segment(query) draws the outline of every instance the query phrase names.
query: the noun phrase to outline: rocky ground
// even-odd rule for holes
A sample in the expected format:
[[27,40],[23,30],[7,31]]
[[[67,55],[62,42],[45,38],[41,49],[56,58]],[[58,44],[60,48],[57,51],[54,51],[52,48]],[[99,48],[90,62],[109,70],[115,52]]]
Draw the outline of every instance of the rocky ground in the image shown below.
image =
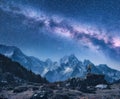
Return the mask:
[[24,84],[17,86],[12,86],[2,87],[0,90],[0,99],[120,99],[120,84],[116,84],[110,85],[110,89],[97,89],[93,92],[91,93],[87,93],[80,91],[76,89],[66,88],[67,87],[62,87],[58,84],[40,84],[30,83],[28,84]]
[[[116,83],[112,84],[107,83],[105,79],[104,80],[104,75],[92,74],[88,74],[85,79],[79,78],[71,78],[65,81],[58,82],[52,83],[44,83],[26,82],[22,82],[17,84],[15,83],[3,82],[3,80],[0,84],[0,99],[120,99],[120,83]],[[104,85],[108,86],[104,88],[103,85]],[[99,85],[101,86],[97,87],[95,87]]]

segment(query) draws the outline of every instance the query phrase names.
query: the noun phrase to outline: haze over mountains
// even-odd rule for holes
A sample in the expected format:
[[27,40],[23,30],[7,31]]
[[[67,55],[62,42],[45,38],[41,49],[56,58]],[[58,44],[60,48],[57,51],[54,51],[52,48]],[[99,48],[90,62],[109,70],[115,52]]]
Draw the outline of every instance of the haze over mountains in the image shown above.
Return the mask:
[[97,66],[96,66],[91,62],[88,60],[84,60],[83,62],[77,59],[77,58],[74,54],[67,56],[63,56],[65,57],[61,58],[59,62],[54,62],[50,59],[48,59],[45,61],[40,60],[37,58],[29,56],[27,56],[18,48],[14,46],[12,46],[0,45],[0,54],[2,54],[10,58],[14,61],[18,62],[22,65],[29,70],[32,70],[34,73],[39,74],[43,77],[44,77],[51,82],[58,81],[62,81],[72,77],[80,77],[84,78],[86,74],[87,73],[86,68],[88,65],[88,64],[92,64],[92,73],[103,74],[104,74],[107,81],[109,82],[113,82],[120,79],[120,71],[113,69],[109,67],[105,64],[101,64]]

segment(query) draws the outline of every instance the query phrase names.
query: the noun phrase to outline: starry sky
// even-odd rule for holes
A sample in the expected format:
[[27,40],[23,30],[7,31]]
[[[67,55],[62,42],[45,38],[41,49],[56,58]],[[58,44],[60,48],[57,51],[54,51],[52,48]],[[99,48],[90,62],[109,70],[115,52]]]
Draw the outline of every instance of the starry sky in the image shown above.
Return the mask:
[[33,56],[37,57],[43,60],[50,58],[54,61],[58,61],[62,57],[66,55],[75,54],[79,60],[83,61],[84,59],[88,59],[97,65],[98,64],[106,64],[113,68],[120,70],[120,8],[119,3],[120,5],[120,0],[0,0],[0,44],[16,46],[22,50],[26,55]]

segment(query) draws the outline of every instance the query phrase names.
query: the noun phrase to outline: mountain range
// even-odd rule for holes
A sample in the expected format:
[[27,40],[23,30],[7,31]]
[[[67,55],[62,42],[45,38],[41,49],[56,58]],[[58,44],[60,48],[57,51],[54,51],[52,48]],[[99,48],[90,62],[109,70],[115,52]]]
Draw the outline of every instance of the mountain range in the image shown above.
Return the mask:
[[43,77],[46,77],[47,80],[51,82],[59,81],[63,81],[69,78],[75,77],[79,77],[84,78],[86,76],[87,72],[87,66],[90,64],[92,64],[92,73],[100,74],[104,74],[105,75],[105,79],[109,82],[113,82],[119,80],[120,78],[120,71],[113,69],[109,67],[105,64],[95,65],[90,61],[88,60],[84,60],[83,62],[78,59],[74,54],[67,56],[63,56],[65,57],[61,58],[59,62],[54,62],[50,59],[46,59],[46,61],[43,61],[39,59],[32,56],[28,56],[23,53],[20,49],[14,46],[12,46],[0,45],[0,54],[4,55],[8,57],[14,61],[19,63],[27,69],[32,71],[33,72],[37,74],[39,74]]

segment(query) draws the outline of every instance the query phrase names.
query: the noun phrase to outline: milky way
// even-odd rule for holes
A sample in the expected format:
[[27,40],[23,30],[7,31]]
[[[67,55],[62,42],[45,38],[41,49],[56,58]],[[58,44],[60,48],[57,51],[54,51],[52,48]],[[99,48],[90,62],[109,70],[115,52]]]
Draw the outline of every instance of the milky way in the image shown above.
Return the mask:
[[40,9],[39,10],[33,7],[26,5],[24,5],[12,3],[4,4],[6,3],[1,3],[0,8],[1,9],[6,12],[9,12],[13,14],[20,15],[24,16],[26,21],[23,22],[26,22],[26,25],[32,25],[32,24],[39,28],[41,28],[47,31],[48,31],[48,35],[56,36],[60,36],[62,38],[71,39],[75,41],[78,45],[89,48],[94,51],[102,51],[104,54],[109,56],[114,59],[119,61],[120,57],[120,37],[116,35],[114,35],[114,36],[107,32],[104,28],[100,29],[100,28],[94,25],[86,24],[83,25],[82,23],[74,21],[75,20],[69,20],[71,19],[56,14],[52,14],[44,11]]

